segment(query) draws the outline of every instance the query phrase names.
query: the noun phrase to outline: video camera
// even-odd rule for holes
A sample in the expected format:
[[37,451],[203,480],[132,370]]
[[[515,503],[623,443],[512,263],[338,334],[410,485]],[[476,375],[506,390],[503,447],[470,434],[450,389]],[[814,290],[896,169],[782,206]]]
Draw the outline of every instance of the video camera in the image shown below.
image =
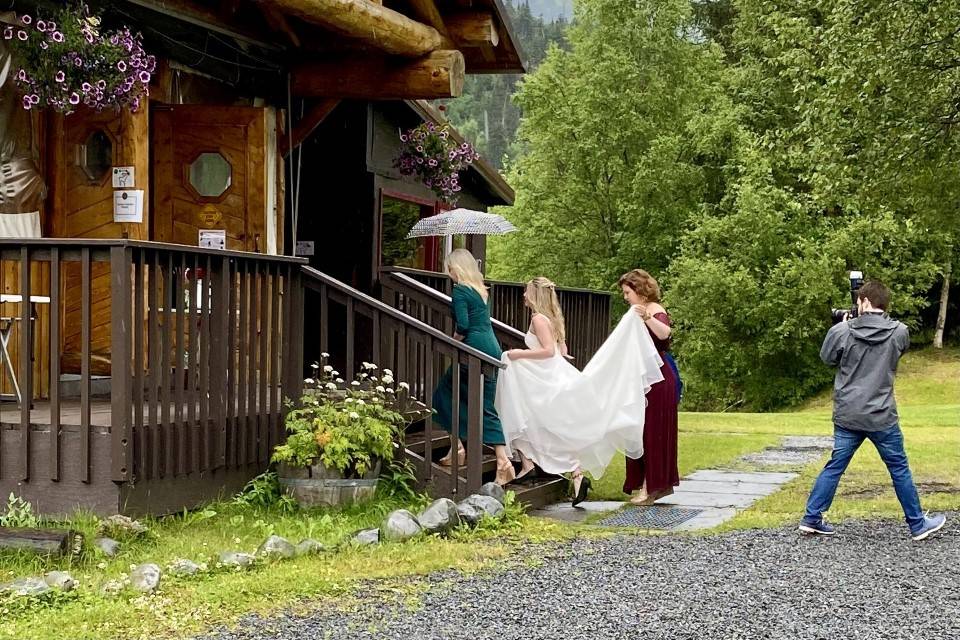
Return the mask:
[[863,274],[859,271],[851,271],[849,275],[852,307],[848,309],[843,309],[831,308],[831,318],[834,325],[845,320],[856,318],[858,315],[858,292],[863,284]]

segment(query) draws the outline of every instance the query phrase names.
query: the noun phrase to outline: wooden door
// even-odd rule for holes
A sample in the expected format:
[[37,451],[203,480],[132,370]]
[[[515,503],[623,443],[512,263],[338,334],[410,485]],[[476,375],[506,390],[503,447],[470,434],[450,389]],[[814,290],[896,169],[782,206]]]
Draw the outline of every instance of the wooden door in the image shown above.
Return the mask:
[[262,108],[195,105],[157,105],[152,110],[154,173],[154,207],[152,240],[197,246],[200,229],[225,229],[227,249],[264,252],[267,245],[266,232],[267,183],[266,150],[266,110]]

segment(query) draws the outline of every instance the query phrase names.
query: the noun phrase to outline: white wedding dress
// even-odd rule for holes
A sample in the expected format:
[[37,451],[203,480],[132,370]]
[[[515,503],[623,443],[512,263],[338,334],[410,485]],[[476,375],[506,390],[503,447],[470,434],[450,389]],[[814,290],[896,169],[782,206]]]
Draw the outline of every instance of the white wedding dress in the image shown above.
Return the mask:
[[[508,368],[499,372],[495,405],[502,424],[508,451],[519,450],[547,473],[556,474],[571,472],[579,467],[596,477],[601,476],[616,452],[621,451],[630,457],[637,458],[643,455],[643,433],[647,393],[652,385],[663,380],[660,370],[662,361],[641,318],[631,309],[622,318],[612,333],[581,372],[561,356],[559,346],[553,356],[545,359],[510,360],[504,352],[503,359]],[[525,339],[528,348],[538,349],[542,346],[534,333],[528,332]]]

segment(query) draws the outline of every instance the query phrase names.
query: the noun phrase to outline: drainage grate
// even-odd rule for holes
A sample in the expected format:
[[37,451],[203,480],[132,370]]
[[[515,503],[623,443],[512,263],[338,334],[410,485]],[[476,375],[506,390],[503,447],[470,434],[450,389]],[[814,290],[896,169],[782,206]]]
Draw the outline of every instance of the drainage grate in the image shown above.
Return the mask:
[[624,509],[598,523],[600,526],[619,527],[634,527],[646,529],[670,529],[691,519],[703,511],[699,509],[692,509],[663,505],[652,505]]

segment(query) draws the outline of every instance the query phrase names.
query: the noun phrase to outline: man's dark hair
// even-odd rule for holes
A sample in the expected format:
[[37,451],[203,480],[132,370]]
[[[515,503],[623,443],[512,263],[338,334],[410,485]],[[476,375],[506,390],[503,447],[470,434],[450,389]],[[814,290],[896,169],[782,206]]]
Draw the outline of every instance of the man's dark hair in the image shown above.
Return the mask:
[[877,280],[870,280],[862,285],[857,294],[858,300],[867,299],[874,308],[880,309],[886,311],[888,308],[891,294],[889,289],[881,282]]

